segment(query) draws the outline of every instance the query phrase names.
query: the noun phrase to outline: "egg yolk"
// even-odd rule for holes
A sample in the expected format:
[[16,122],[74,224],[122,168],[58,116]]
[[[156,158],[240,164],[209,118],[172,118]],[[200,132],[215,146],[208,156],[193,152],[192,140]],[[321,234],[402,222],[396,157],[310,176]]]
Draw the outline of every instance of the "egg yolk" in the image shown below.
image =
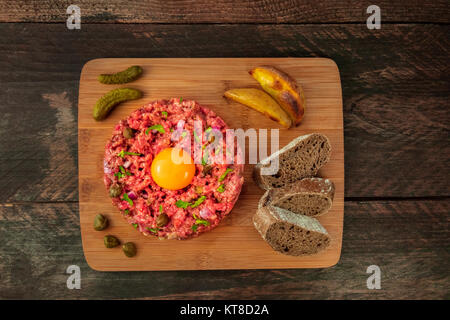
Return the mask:
[[151,165],[151,174],[153,179],[157,185],[165,189],[174,190],[182,189],[190,184],[195,174],[195,165],[189,153],[180,148],[166,148],[159,152],[154,159]]

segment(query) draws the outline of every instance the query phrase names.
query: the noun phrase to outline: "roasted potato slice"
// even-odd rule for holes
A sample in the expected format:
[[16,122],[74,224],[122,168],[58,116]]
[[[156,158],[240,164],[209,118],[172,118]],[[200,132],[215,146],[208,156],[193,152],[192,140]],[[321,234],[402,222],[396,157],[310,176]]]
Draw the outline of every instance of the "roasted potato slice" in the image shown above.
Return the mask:
[[288,128],[292,125],[292,121],[287,114],[273,98],[263,91],[258,89],[252,88],[241,88],[239,89],[233,89],[229,90],[224,93],[225,97],[229,98],[256,110],[264,114],[273,120],[279,123],[284,127]]
[[305,100],[302,88],[296,84],[295,80],[285,73],[271,66],[260,66],[249,71],[250,75],[259,82],[263,89],[274,98],[291,119],[294,125],[298,125],[301,121],[303,117],[305,109]]

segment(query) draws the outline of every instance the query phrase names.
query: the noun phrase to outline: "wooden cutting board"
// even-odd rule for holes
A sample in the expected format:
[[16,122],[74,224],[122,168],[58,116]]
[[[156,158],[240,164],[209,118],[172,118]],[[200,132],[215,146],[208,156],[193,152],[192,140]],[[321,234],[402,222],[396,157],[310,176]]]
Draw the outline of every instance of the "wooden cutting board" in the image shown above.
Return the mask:
[[[332,60],[323,58],[214,58],[124,59],[98,59],[90,61],[83,68],[80,81],[78,119],[79,203],[82,242],[86,260],[92,269],[105,271],[241,269],[321,268],[335,265],[339,260],[342,241],[344,205],[344,157],[342,101],[340,78],[338,67]],[[240,196],[231,214],[216,229],[189,240],[160,240],[142,235],[126,222],[112,204],[103,183],[103,159],[105,143],[112,133],[113,126],[136,109],[153,100],[180,97],[195,100],[216,112],[232,128],[280,128],[280,148],[299,135],[315,132],[323,133],[329,137],[333,149],[330,162],[320,170],[319,175],[330,179],[335,183],[336,192],[332,209],[325,215],[318,219],[327,230],[332,238],[330,247],[318,254],[304,257],[292,257],[275,252],[260,236],[252,224],[252,216],[256,210],[259,199],[263,193],[251,179],[252,164],[245,164],[245,182]],[[304,88],[307,104],[305,118],[300,126],[287,130],[258,112],[222,97],[226,89],[242,87],[258,87],[256,81],[248,74],[248,70],[262,64],[271,65],[287,72]],[[142,99],[128,102],[118,106],[103,122],[95,122],[92,117],[92,109],[97,99],[110,90],[119,87],[130,87],[140,89],[145,94]],[[121,71],[132,65],[141,65],[144,70],[143,76],[136,81],[125,85],[104,85],[96,81],[98,74]],[[104,248],[103,237],[107,234],[115,235],[123,242],[133,241],[139,252],[134,258],[126,258],[120,247],[110,249]],[[100,232],[93,229],[94,215],[101,213],[109,218],[110,228]]]

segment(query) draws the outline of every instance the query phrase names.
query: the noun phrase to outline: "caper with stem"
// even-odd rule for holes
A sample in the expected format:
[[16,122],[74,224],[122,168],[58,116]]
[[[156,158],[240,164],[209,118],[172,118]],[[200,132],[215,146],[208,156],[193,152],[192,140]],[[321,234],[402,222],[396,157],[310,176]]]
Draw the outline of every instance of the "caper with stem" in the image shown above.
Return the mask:
[[117,184],[114,184],[110,186],[109,193],[110,197],[115,198],[120,196],[122,192],[122,188],[121,186]]
[[123,244],[122,249],[124,253],[127,257],[131,257],[135,256],[137,251],[136,248],[135,244],[131,242],[126,242],[128,243]]
[[104,216],[101,214],[97,214],[94,219],[94,228],[96,231],[100,231],[105,229],[108,225],[108,219]]
[[132,129],[129,127],[125,127],[123,130],[123,135],[126,139],[130,139],[134,137],[134,133],[133,129]]
[[170,219],[166,213],[162,213],[157,217],[156,222],[157,227],[164,227],[168,223]]
[[110,235],[106,235],[104,238],[104,243],[106,248],[113,248],[119,245],[120,245],[120,241],[114,236]]

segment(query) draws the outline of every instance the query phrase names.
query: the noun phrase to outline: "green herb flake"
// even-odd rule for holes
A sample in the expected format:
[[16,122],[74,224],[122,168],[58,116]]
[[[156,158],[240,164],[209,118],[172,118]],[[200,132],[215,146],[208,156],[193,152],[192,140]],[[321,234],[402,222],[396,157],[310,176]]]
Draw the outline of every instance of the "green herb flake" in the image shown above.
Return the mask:
[[225,179],[228,173],[233,171],[233,169],[229,168],[227,168],[225,172],[219,177],[218,181],[221,182]]
[[196,232],[198,227],[198,225],[197,224],[193,224],[191,228],[194,232]]
[[181,135],[182,138],[184,138],[187,134],[186,130],[185,132],[184,130]]
[[202,160],[202,165],[205,166],[207,165],[208,159],[208,153],[204,153],[206,154],[203,156],[201,160]]
[[118,155],[118,156],[123,158],[126,154],[127,155],[142,156],[142,154],[138,153],[128,152],[123,150],[119,152]]
[[151,129],[152,130],[156,130],[161,133],[165,133],[165,131],[162,125],[160,124],[155,124],[157,125],[150,126],[145,132],[146,135],[148,135]]
[[166,111],[162,111],[161,113],[163,117],[167,118],[168,114]]
[[221,184],[216,190],[221,193],[225,191],[225,185],[223,184]]
[[159,230],[159,228],[151,228],[147,227],[147,230],[151,232],[156,234]]
[[208,127],[205,131],[205,133],[207,133],[211,131],[212,131],[212,127]]
[[163,212],[163,208],[162,205],[159,205],[159,212],[163,213],[161,212]]
[[196,142],[200,143],[200,139],[199,136],[198,136],[196,131],[194,130],[193,134],[194,132],[194,138]]
[[195,208],[199,206],[202,202],[203,203],[206,198],[206,196],[202,196],[196,200],[192,205],[191,203],[191,208]]
[[128,209],[125,209],[124,212],[125,215],[129,215],[129,213],[130,213]]
[[175,205],[179,208],[181,208],[186,209],[190,204],[189,202],[181,201],[183,200],[180,200],[176,201]]
[[122,201],[123,200],[128,202],[130,206],[133,206],[133,202],[129,197],[127,193],[124,193]]
[[136,224],[132,224],[132,225],[136,230],[138,226],[138,224],[134,223]]
[[181,104],[183,100],[183,97],[180,97],[179,102]]

